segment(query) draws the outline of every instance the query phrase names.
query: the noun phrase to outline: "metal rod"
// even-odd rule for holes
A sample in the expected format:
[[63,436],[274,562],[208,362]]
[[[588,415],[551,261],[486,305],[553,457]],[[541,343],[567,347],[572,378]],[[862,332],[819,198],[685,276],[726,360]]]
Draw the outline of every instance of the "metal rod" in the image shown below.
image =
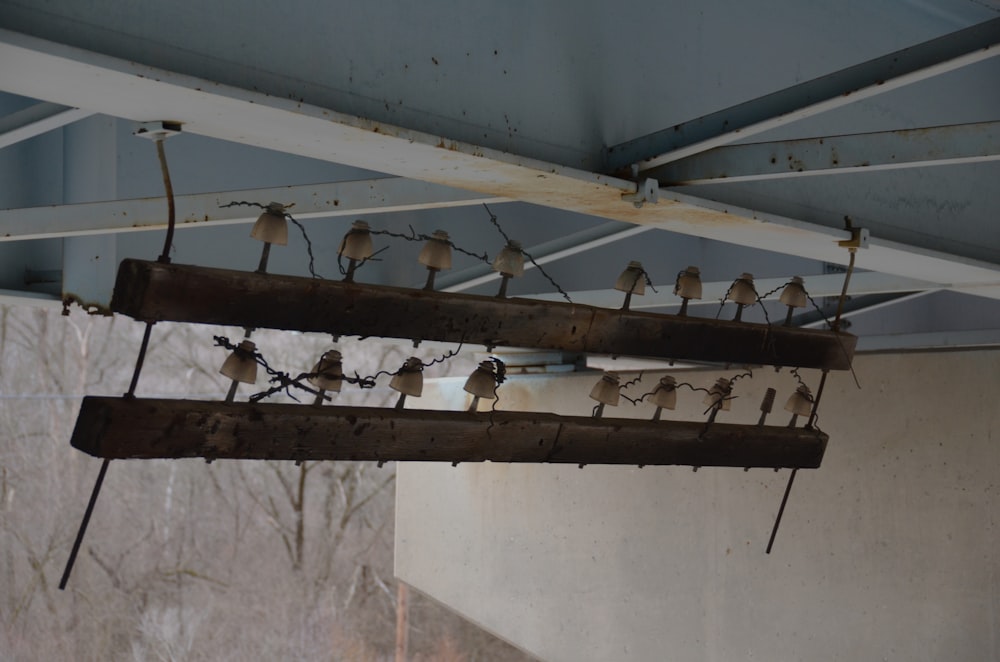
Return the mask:
[[349,264],[345,275],[344,282],[354,282],[354,274],[358,264],[357,260],[349,257]]
[[125,396],[128,398],[134,397],[135,392],[143,364],[148,345],[150,339],[151,331],[154,322],[147,322],[141,343],[129,388]]
[[168,206],[168,223],[163,250],[157,261],[164,263],[170,263],[169,253],[172,244],[176,221],[175,202],[172,185],[163,144],[163,139],[159,138],[155,142],[163,180]]
[[[105,459],[102,464],[76,538],[59,585],[59,590],[64,590],[69,578],[89,523],[92,513],[101,490],[108,467],[111,459]],[[147,322],[141,343],[129,388],[124,398],[134,398],[135,393],[151,334],[151,330],[154,322]],[[158,148],[162,151],[162,141],[157,141]]]
[[75,540],[63,574],[59,584],[59,589],[64,590],[72,570],[99,494],[111,459],[105,459],[102,464],[83,518]]
[[763,426],[769,413],[771,413],[776,394],[776,390],[773,388],[767,388],[760,407],[761,413],[757,425],[759,426]]
[[856,254],[856,249],[850,248],[850,255],[849,264],[846,272],[841,294],[839,301],[835,319],[832,325],[832,330],[835,332],[839,331],[839,325],[843,311],[844,306],[846,299],[847,292],[855,264]]
[[818,408],[825,386],[826,381],[828,374],[828,370],[823,370],[821,376],[820,382],[813,403],[812,409],[807,423],[805,427],[812,428],[814,425],[818,415]]
[[629,310],[632,296],[633,292],[630,290],[626,292],[623,304],[620,310]]
[[266,273],[270,250],[271,244],[270,242],[264,242],[261,256],[258,267],[256,271],[258,273]]
[[423,289],[427,291],[434,291],[434,286],[435,276],[438,270],[432,267],[428,267],[428,274],[427,279],[425,285]]
[[498,293],[496,298],[506,298],[508,285],[511,276],[507,274],[502,274],[501,285]]
[[766,550],[767,555],[771,553],[772,548],[787,502],[791,488],[797,472],[797,468],[792,470],[781,502]]

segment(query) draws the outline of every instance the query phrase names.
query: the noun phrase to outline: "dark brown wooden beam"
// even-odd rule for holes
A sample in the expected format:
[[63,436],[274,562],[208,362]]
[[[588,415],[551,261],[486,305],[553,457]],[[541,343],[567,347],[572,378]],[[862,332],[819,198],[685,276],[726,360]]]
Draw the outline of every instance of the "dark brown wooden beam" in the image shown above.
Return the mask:
[[813,468],[820,467],[828,437],[817,430],[781,427],[693,422],[574,417],[528,412],[461,412],[283,404],[85,397],[71,441],[73,447],[97,457],[115,459],[190,458],[233,459],[474,462],[500,462]]
[[857,338],[851,334],[701,318],[606,309],[592,306],[514,298],[509,299],[198,267],[127,259],[121,262],[111,308],[141,321],[171,321],[355,335],[561,350],[573,352],[746,364],[762,364],[838,370],[849,369]]

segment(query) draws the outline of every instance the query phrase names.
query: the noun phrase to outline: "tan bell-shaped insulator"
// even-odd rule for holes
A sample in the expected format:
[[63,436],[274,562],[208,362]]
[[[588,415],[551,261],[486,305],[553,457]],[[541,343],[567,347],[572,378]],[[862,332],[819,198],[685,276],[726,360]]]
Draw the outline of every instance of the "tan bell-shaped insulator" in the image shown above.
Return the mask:
[[804,287],[804,282],[802,278],[798,276],[793,276],[783,290],[780,296],[780,302],[787,306],[794,308],[806,307],[807,303],[807,296]]
[[519,277],[523,276],[524,270],[524,257],[521,244],[511,239],[494,260],[492,264],[493,270],[507,276],[515,277]]
[[784,407],[785,410],[799,416],[810,416],[812,409],[813,399],[809,388],[802,383],[789,398]]
[[645,272],[640,262],[636,261],[631,261],[623,272],[618,277],[615,284],[614,289],[621,291],[638,295],[644,295],[646,282],[645,279]]
[[589,397],[594,400],[600,403],[612,406],[616,406],[619,404],[620,394],[619,386],[620,382],[618,375],[610,372],[605,372],[600,380],[595,384],[590,393]]
[[260,214],[251,231],[250,236],[260,241],[272,244],[286,246],[288,241],[288,223],[284,213],[284,207],[281,203],[270,202],[264,212]]
[[700,269],[695,266],[690,266],[678,275],[674,290],[674,294],[685,299],[689,299],[700,300],[702,296],[702,285],[700,277]]
[[373,245],[369,226],[367,222],[363,220],[356,220],[349,231],[344,237],[341,243],[338,251],[340,255],[349,259],[360,261],[365,260],[372,256],[373,252]]
[[479,398],[496,399],[495,391],[497,386],[495,368],[493,361],[483,361],[469,377],[464,386],[465,391]]
[[318,388],[325,391],[340,392],[342,387],[343,381],[342,356],[338,350],[327,350],[312,369],[313,376],[308,378],[309,383]]
[[709,392],[703,400],[703,404],[708,407],[717,407],[724,411],[730,411],[730,395],[732,387],[730,380],[725,378],[719,378],[715,384],[710,388]]
[[672,376],[668,375],[661,378],[656,388],[652,397],[652,402],[658,407],[665,409],[673,410],[676,408],[677,396],[677,392],[676,379]]
[[447,232],[440,230],[436,230],[424,245],[419,255],[418,259],[421,264],[431,269],[440,270],[450,269],[452,264],[452,249],[449,236]]
[[255,343],[249,340],[243,340],[237,348],[225,360],[220,370],[221,374],[234,381],[251,384],[256,383],[257,371],[257,362],[254,356],[256,348]]
[[395,390],[405,395],[418,397],[422,395],[423,377],[422,369],[424,365],[419,358],[413,357],[409,357],[405,362],[398,372],[393,376],[390,382],[390,387]]
[[757,302],[757,295],[753,281],[753,275],[748,273],[743,273],[733,284],[730,291],[730,299],[734,302],[741,305],[751,305]]

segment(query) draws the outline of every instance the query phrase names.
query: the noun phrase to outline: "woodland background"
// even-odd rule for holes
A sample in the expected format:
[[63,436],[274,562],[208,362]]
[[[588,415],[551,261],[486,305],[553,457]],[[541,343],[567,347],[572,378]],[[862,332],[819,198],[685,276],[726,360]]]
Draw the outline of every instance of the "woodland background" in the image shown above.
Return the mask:
[[[0,624],[0,660],[323,660],[357,662],[394,660],[396,583],[393,577],[394,464],[334,462],[286,462],[173,460],[112,462],[89,529],[65,592],[57,586],[101,462],[68,446],[82,394],[120,395],[127,389],[144,325],[127,318],[89,317],[77,309],[66,317],[51,309],[4,306],[0,308]],[[213,334],[239,340],[243,330],[163,323],[155,325],[137,396],[223,399],[228,383],[217,371],[228,352],[214,344]],[[409,659],[451,662],[499,662],[531,659],[423,596],[410,591]],[[343,339],[334,346],[329,336],[260,331],[252,337],[271,366],[295,374],[308,371],[324,350],[335,346],[343,352],[345,372],[366,375],[398,368],[411,353],[426,359],[442,355],[427,346],[415,351],[408,342]],[[396,398],[384,376],[374,390],[346,386],[334,402],[390,407]],[[427,378],[468,373],[475,365],[469,352],[426,369]],[[256,387],[241,385],[237,400],[268,388],[263,370]]]

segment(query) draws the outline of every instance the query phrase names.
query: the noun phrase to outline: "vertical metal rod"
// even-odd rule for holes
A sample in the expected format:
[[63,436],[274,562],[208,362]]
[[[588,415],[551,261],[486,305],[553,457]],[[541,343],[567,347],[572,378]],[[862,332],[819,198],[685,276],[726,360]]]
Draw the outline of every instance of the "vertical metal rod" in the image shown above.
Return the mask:
[[425,285],[423,289],[427,291],[433,291],[434,289],[435,276],[438,269],[431,267],[427,267],[428,271],[427,279]]
[[687,312],[689,298],[682,298],[682,304],[677,316],[686,316]]
[[506,298],[508,285],[511,276],[506,274],[502,274],[501,280],[501,284],[500,289],[497,295],[496,294],[497,298]]
[[771,553],[772,547],[786,506],[790,491],[798,469],[792,469],[776,518],[770,537],[766,550],[767,555]]
[[[59,586],[59,590],[64,590],[69,578],[89,523],[92,513],[101,490],[108,467],[111,459],[104,459],[88,503],[62,577]],[[153,322],[147,322],[141,343],[129,388],[124,398],[133,398],[139,380],[150,338]]]
[[349,258],[349,264],[345,275],[344,282],[354,282],[354,274],[357,267],[358,261],[352,258]]
[[172,243],[175,227],[176,218],[175,215],[175,203],[173,191],[162,138],[158,138],[155,142],[168,205],[168,225],[163,250],[158,259],[160,263],[170,263],[170,259],[169,254]]
[[771,413],[776,394],[776,390],[773,388],[767,388],[760,407],[761,413],[757,425],[759,426],[763,426],[769,413]]
[[270,242],[264,242],[261,256],[258,267],[255,273],[266,273],[270,250],[271,244]]
[[143,364],[148,345],[150,339],[151,331],[154,322],[147,322],[137,357],[136,363],[128,391],[125,395],[126,398],[133,398],[135,392]]
[[104,459],[90,497],[84,516],[82,520],[62,577],[59,584],[59,589],[64,590],[69,578],[89,523],[111,459]]
[[630,304],[633,292],[630,290],[626,292],[623,304],[620,310],[628,311],[630,307]]

